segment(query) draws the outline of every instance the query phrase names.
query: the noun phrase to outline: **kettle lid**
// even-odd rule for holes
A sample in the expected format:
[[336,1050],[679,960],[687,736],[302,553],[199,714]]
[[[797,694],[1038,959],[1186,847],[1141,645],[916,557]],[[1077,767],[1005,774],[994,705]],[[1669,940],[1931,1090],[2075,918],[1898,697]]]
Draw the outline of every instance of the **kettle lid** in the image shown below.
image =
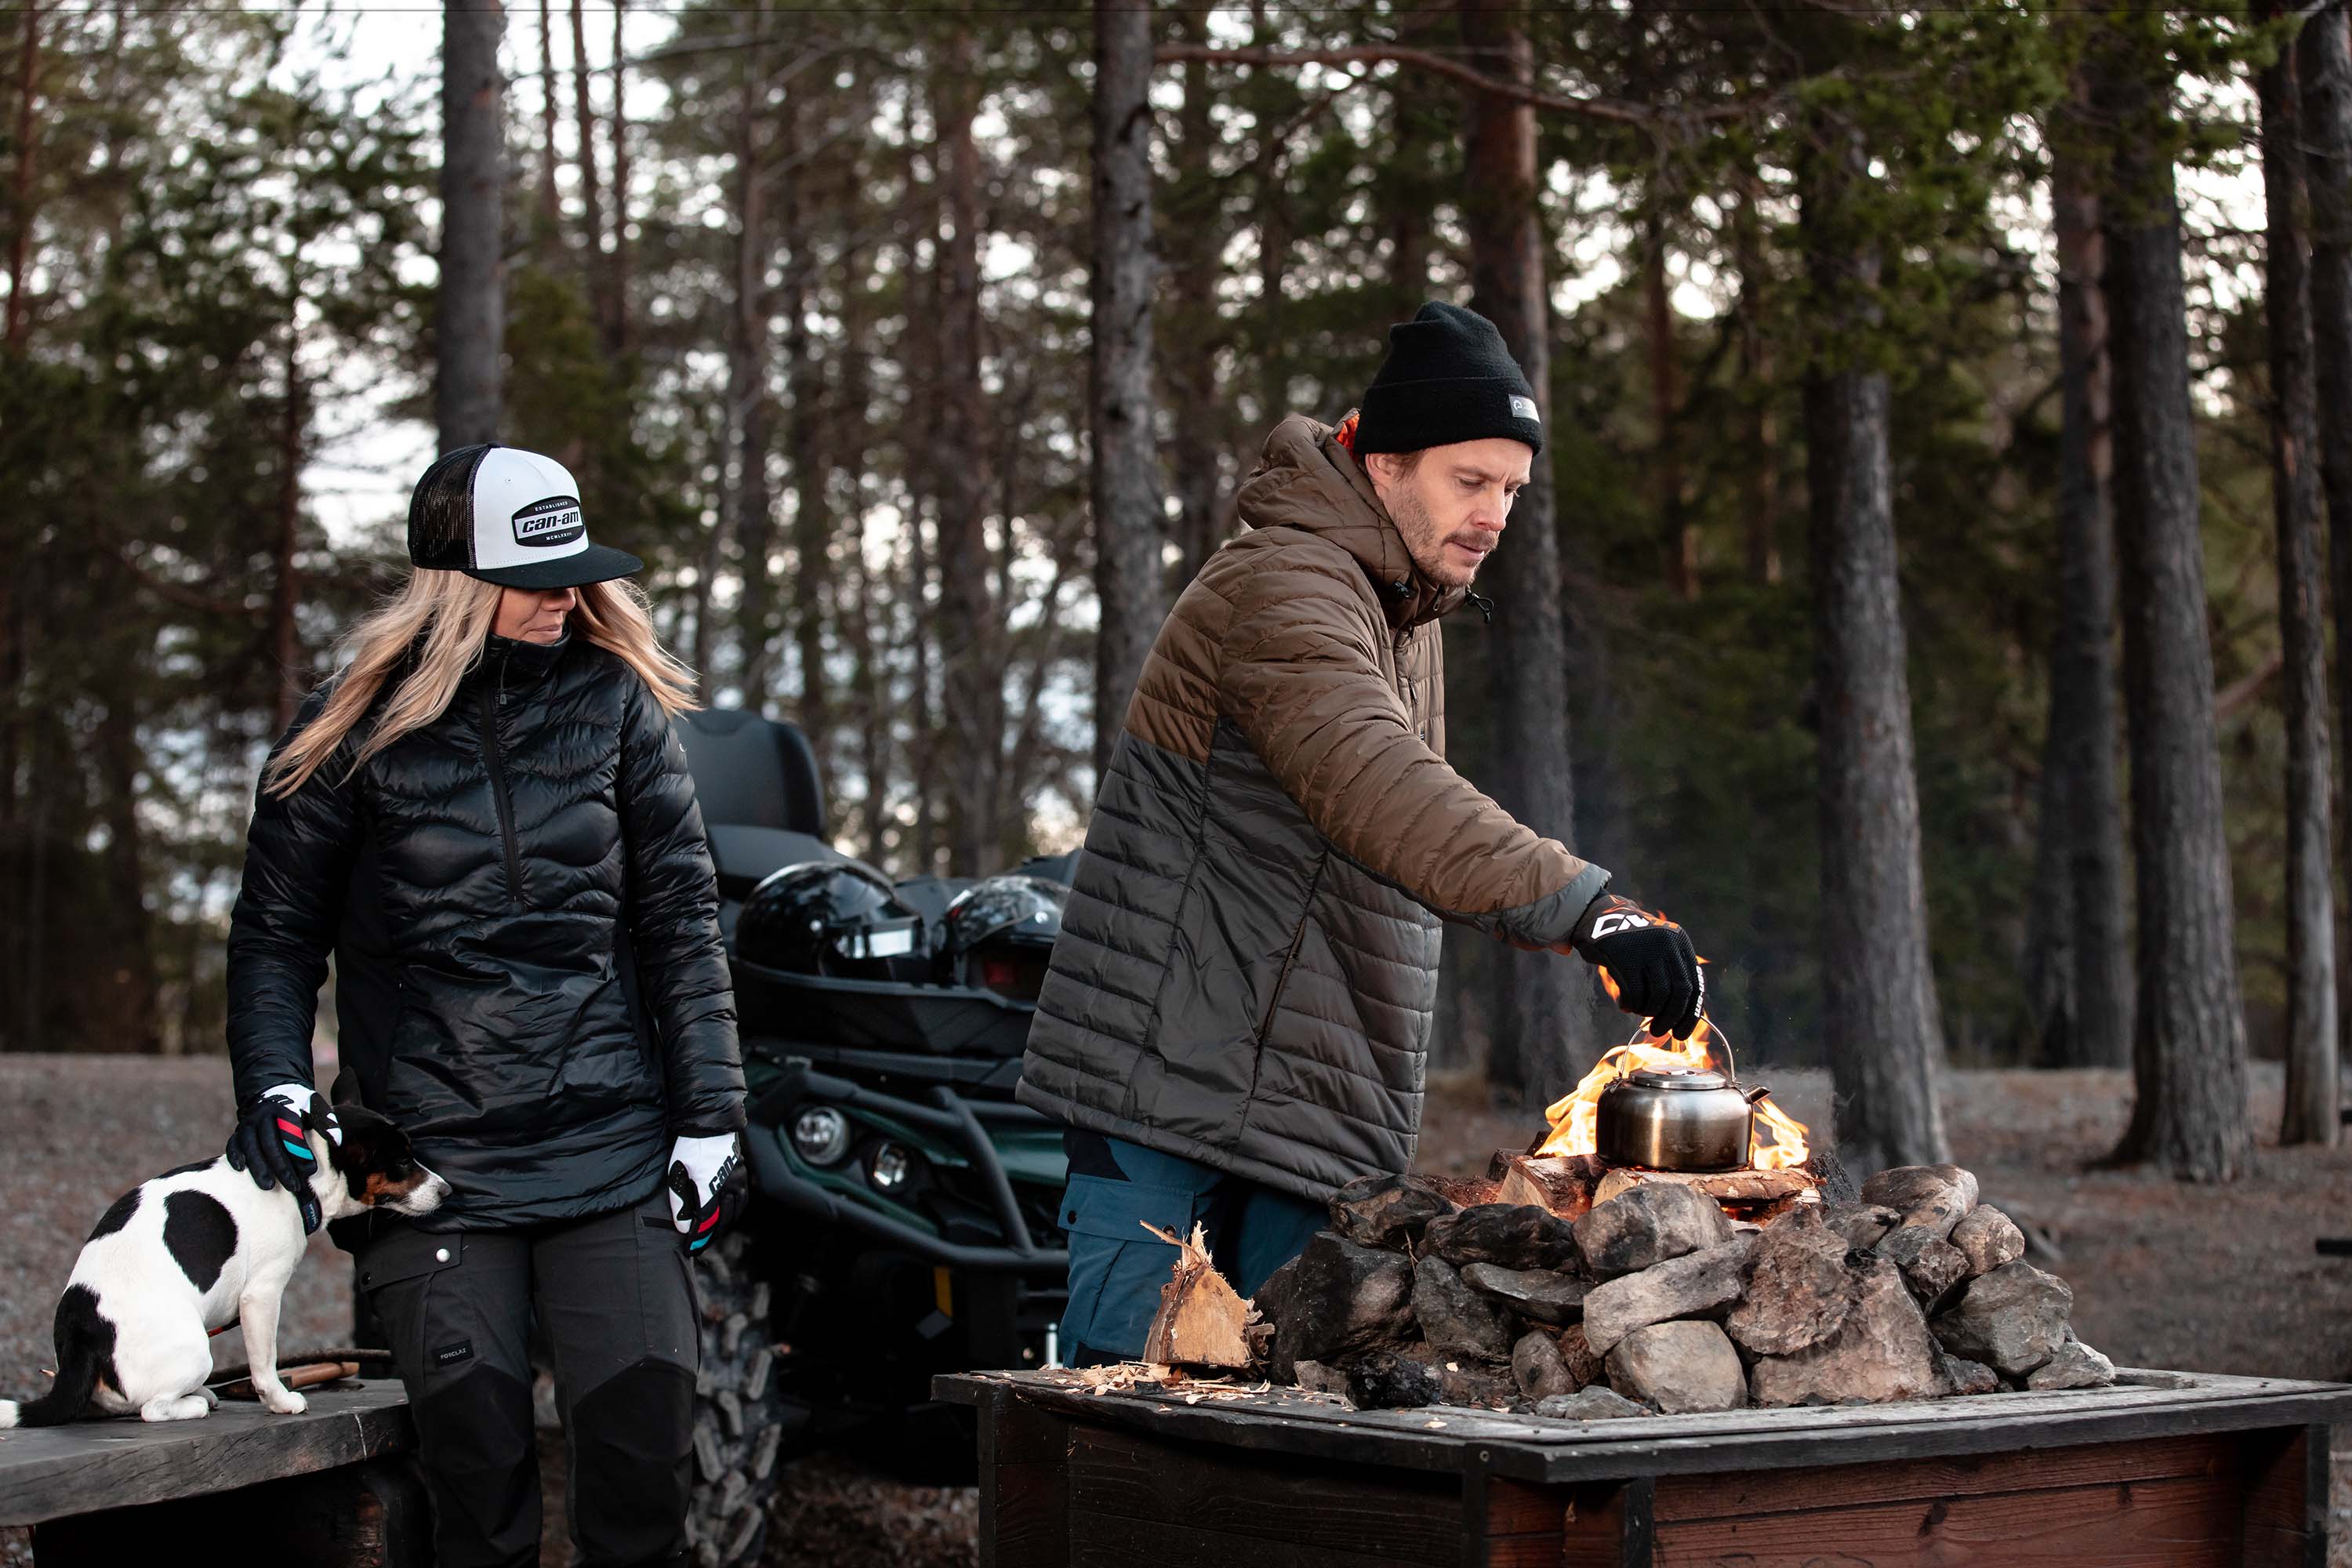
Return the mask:
[[1639,1088],[1670,1090],[1717,1090],[1729,1087],[1728,1080],[1721,1074],[1710,1069],[1685,1070],[1666,1070],[1642,1068],[1632,1072],[1625,1080]]

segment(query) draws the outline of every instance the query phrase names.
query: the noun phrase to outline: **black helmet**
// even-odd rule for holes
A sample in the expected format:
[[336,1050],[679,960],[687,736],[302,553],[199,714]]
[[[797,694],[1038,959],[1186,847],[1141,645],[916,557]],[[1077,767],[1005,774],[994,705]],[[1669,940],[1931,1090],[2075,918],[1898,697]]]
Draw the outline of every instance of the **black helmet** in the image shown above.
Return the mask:
[[1060,933],[1067,888],[1042,878],[1003,875],[979,880],[948,907],[942,966],[947,983],[991,991],[1013,1001],[1034,1002],[1040,991],[1054,943]]
[[922,919],[897,899],[887,877],[862,862],[806,862],[780,868],[761,881],[745,899],[736,927],[736,952],[746,962],[772,968],[835,978],[912,982],[929,979],[929,948]]

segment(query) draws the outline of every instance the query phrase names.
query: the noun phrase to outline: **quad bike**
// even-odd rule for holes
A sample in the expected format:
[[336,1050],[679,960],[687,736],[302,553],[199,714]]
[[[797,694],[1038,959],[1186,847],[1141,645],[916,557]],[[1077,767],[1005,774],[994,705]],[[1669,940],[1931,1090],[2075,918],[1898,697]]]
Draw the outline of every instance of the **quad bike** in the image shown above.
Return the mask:
[[705,1324],[695,1442],[698,1489],[690,1521],[698,1563],[719,1568],[755,1560],[761,1545],[777,1463],[819,1446],[845,1448],[914,1480],[969,1479],[974,1449],[967,1415],[929,1398],[930,1376],[948,1370],[1047,1364],[1066,1297],[1066,1243],[1055,1219],[1066,1171],[1060,1128],[1012,1098],[1068,872],[1068,858],[1032,861],[1008,876],[969,882],[925,877],[894,884],[825,843],[823,801],[813,752],[796,727],[736,710],[689,713],[679,726],[717,866],[750,1100],[746,1151],[752,1195],[744,1219],[704,1254],[698,1273]]

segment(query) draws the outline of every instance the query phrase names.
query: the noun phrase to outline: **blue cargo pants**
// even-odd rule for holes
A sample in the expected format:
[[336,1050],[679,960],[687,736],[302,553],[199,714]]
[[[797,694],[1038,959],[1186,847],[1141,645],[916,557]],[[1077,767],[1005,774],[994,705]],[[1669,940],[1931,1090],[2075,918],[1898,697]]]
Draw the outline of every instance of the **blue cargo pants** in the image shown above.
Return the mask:
[[1058,1216],[1068,1237],[1069,1300],[1059,1328],[1063,1360],[1077,1366],[1139,1358],[1177,1251],[1141,1228],[1146,1222],[1181,1237],[1202,1223],[1220,1273],[1244,1297],[1251,1296],[1275,1270],[1298,1255],[1309,1239],[1328,1223],[1327,1207],[1188,1161],[1091,1132],[1070,1130],[1064,1134],[1070,1173]]

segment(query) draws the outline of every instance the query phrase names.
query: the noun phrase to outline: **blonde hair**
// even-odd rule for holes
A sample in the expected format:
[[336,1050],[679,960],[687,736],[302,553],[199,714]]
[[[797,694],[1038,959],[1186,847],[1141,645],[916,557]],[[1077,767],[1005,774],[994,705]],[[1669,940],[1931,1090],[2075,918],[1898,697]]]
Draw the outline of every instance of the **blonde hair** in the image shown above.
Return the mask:
[[[395,592],[352,626],[337,646],[337,658],[344,662],[320,710],[265,769],[264,787],[283,797],[300,790],[367,714],[387,681],[415,647],[415,667],[402,679],[359,747],[352,770],[411,731],[431,723],[446,711],[466,673],[478,661],[497,618],[502,588],[458,572],[417,568]],[[572,619],[575,634],[617,656],[642,679],[665,713],[673,716],[694,706],[695,673],[659,644],[642,590],[623,579],[581,586]]]

